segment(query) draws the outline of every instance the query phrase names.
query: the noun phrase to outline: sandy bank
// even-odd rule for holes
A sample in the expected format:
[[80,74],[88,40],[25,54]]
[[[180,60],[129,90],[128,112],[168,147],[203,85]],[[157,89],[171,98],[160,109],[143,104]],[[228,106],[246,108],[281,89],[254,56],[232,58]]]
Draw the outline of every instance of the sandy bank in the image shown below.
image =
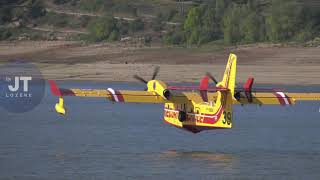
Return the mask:
[[47,79],[71,80],[119,81],[136,81],[131,77],[135,74],[139,74],[147,79],[151,77],[154,66],[160,66],[161,70],[159,74],[158,79],[170,82],[197,82],[207,71],[210,72],[219,79],[222,77],[229,52],[233,52],[237,54],[238,58],[238,82],[244,82],[248,76],[252,76],[256,78],[256,83],[287,84],[300,84],[305,85],[316,84],[320,84],[320,48],[286,47],[279,47],[272,45],[258,45],[233,48],[216,51],[193,49],[171,48],[156,47],[150,48],[132,47],[128,47],[122,44],[102,44],[88,45],[75,42],[21,42],[17,43],[3,42],[0,45],[0,61],[3,63],[11,59],[20,58],[26,59],[37,64],[40,68]]

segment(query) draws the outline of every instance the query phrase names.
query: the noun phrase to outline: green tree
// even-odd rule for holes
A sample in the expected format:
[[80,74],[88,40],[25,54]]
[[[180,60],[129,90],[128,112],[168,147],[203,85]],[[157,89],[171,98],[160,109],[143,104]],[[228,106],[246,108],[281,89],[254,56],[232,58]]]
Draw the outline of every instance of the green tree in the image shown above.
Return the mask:
[[0,28],[0,40],[4,40],[9,39],[12,35],[12,33],[10,29]]
[[12,17],[11,14],[11,10],[9,8],[5,7],[1,8],[0,9],[0,24],[3,24],[10,21]]
[[[105,17],[97,19],[91,26],[90,33],[90,39],[94,41],[100,41],[107,40],[112,32],[115,31],[117,31],[116,23],[116,19],[110,16],[106,17]],[[113,36],[115,36],[114,34]],[[113,40],[113,37],[112,38]]]
[[61,5],[59,4],[64,4],[68,2],[67,0],[53,0],[53,3],[56,4]]
[[240,43],[251,43],[259,41],[264,40],[265,35],[264,24],[264,19],[261,14],[259,14],[253,3],[249,0],[247,4],[233,4],[225,13],[223,19],[223,25],[224,39],[225,43],[230,44],[242,42]]
[[303,12],[303,7],[294,0],[272,0],[271,10],[271,14],[267,18],[266,22],[268,39],[272,41],[281,41],[288,40],[293,37],[296,33],[300,31],[301,27],[301,25],[304,25],[304,22],[302,22]]
[[191,8],[184,23],[184,29],[187,31],[192,31],[192,30],[197,28],[200,27],[201,23],[202,9],[203,8],[197,7],[193,7],[195,8]]
[[98,0],[80,0],[79,3],[80,8],[87,11],[98,11],[104,9],[105,5],[104,7],[105,4],[103,3],[108,2],[110,1]]
[[184,23],[184,30],[186,33],[187,40],[187,44],[191,45],[192,44],[198,44],[200,39],[201,33],[201,29],[200,31],[202,24],[202,17],[203,7],[195,7],[190,10]]
[[238,42],[240,42],[242,38],[241,36],[240,27],[241,21],[243,17],[243,10],[241,6],[239,5],[234,4],[231,8],[228,9],[223,18],[223,27],[224,39],[225,43],[230,44]]
[[170,31],[164,36],[164,40],[166,44],[180,45],[181,44],[185,43],[185,35],[182,29],[183,28],[178,28],[174,29]]
[[215,15],[217,19],[221,19],[221,21],[223,17],[226,10],[230,4],[232,4],[231,0],[216,0],[215,3]]
[[251,43],[259,41],[264,39],[263,28],[263,19],[259,15],[254,12],[250,12],[241,22],[240,29],[242,40],[242,42],[249,43]]
[[32,0],[30,4],[29,15],[32,18],[37,18],[46,14],[45,7],[44,9],[43,1],[39,0]]
[[129,30],[129,25],[128,21],[121,19],[117,21],[117,26],[116,24],[118,31],[119,29],[119,33],[122,35],[124,35],[128,34]]
[[164,24],[162,18],[160,14],[159,13],[157,17],[153,19],[151,26],[153,30],[154,31],[158,32],[162,30],[164,26]]
[[115,41],[119,40],[120,35],[117,29],[116,29],[112,31],[109,36],[108,40],[111,41]]
[[[209,41],[218,39],[222,37],[222,33],[221,29],[220,24],[221,19],[218,19],[216,16],[216,8],[214,7],[213,7],[210,6],[206,7],[202,17],[202,22],[203,24],[201,30],[202,28],[202,35],[201,39],[204,39],[200,41],[202,42]],[[204,40],[206,41],[203,41]]]

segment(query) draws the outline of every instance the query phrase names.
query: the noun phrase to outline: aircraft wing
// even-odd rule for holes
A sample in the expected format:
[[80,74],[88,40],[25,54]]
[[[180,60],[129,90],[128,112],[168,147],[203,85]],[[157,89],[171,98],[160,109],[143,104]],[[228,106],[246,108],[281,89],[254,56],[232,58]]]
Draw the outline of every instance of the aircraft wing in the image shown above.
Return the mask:
[[[240,105],[252,104],[261,105],[279,105],[284,106],[289,105],[293,105],[298,101],[320,101],[320,93],[288,93],[280,91],[270,91],[268,92],[252,92],[251,95],[251,101],[250,99],[246,93],[247,92],[240,92],[239,97],[238,99],[234,98],[233,100],[233,104]],[[199,103],[203,101],[199,93],[195,92],[189,92],[182,92],[178,94],[175,95],[172,99],[172,101],[179,103],[180,102],[182,103],[191,99],[195,102]],[[211,101],[215,101],[217,96],[217,92],[208,92],[208,100]]]
[[[117,90],[111,88],[105,89],[66,89],[60,88],[56,85],[55,81],[49,81],[51,89],[52,94],[59,97],[69,96],[90,97],[99,97],[106,98],[113,102],[138,103],[165,103],[169,101],[160,96],[156,92],[144,91]],[[251,92],[252,99],[250,100],[244,92],[240,92],[239,99],[233,99],[233,104],[246,104],[269,105],[282,105],[282,106],[295,104],[296,101],[320,101],[320,93],[295,93],[273,92]],[[192,92],[172,92],[172,95],[169,102],[181,103],[185,103],[187,101],[192,100],[197,103],[204,102],[198,92]],[[208,97],[209,101],[215,101],[217,96],[217,92],[209,92]]]
[[287,93],[288,96],[293,98],[298,101],[320,101],[320,93]]
[[[190,100],[199,103],[203,102],[199,93],[193,92],[171,92],[170,99],[169,101],[153,91],[144,91],[122,90],[116,90],[111,88],[103,89],[73,89],[75,88],[67,89],[58,87],[55,81],[49,80],[51,92],[54,96],[60,97],[60,101],[63,101],[63,97],[67,96],[88,97],[105,98],[113,102],[134,103],[147,103],[160,104],[168,102],[180,103],[182,104]],[[214,100],[216,97],[216,93],[211,93],[210,98]]]
[[281,106],[291,105],[295,104],[296,101],[320,101],[320,93],[294,93],[274,92],[254,92],[250,94],[252,94],[252,98],[251,103],[245,92],[241,92],[243,93],[240,93],[240,98],[237,99],[239,100],[234,99],[234,104],[249,104],[270,105],[283,105]]
[[154,92],[142,91],[117,90],[111,89],[113,88],[101,89],[68,89],[60,88],[57,86],[55,81],[51,80],[49,80],[49,82],[52,94],[59,97],[69,96],[88,97],[97,97],[106,98],[111,101],[116,102],[140,103],[165,103],[166,101],[164,98]]

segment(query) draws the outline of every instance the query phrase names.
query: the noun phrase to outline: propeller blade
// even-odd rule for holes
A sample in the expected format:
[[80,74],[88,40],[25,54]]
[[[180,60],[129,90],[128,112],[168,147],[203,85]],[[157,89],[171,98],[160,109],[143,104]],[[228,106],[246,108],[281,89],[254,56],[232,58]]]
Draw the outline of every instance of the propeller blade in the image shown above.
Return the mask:
[[[148,81],[141,77],[137,75],[134,75],[133,78],[134,78],[141,82],[145,84],[148,84]],[[156,66],[153,73],[152,78],[152,80],[154,80],[158,74],[160,67],[158,66]],[[147,87],[143,90],[147,91],[148,89],[148,87]]]
[[149,82],[147,81],[141,77],[137,75],[135,75],[132,77],[145,84],[146,84]]
[[216,84],[218,84],[218,82],[213,76],[211,73],[207,72],[206,75]]
[[153,77],[152,75],[152,80],[154,80],[158,74],[160,67],[158,66],[156,66],[154,70]]

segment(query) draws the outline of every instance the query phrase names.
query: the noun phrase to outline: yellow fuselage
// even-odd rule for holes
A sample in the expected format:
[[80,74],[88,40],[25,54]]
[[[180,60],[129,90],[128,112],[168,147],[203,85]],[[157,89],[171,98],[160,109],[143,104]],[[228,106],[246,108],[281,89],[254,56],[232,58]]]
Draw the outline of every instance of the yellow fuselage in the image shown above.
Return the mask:
[[165,103],[164,110],[164,118],[165,122],[179,128],[183,128],[187,130],[191,131],[195,133],[208,129],[227,128],[232,128],[232,113],[226,111],[226,100],[219,101],[213,100],[208,102],[197,102],[192,100],[192,99],[179,104],[175,103]]

